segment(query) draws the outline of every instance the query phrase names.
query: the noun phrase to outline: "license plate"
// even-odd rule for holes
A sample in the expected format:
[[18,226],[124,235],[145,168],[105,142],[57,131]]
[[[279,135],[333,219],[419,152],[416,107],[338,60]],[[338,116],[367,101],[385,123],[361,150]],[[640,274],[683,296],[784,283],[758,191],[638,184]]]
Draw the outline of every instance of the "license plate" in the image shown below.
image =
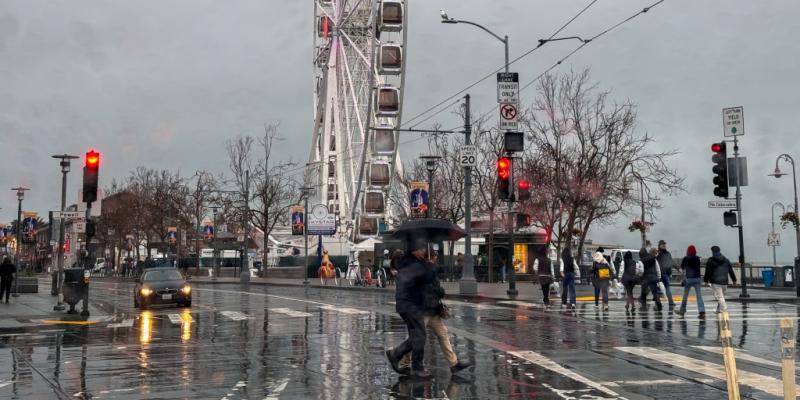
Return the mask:
[[172,294],[164,294],[160,297],[162,297],[162,300],[171,300],[172,298]]

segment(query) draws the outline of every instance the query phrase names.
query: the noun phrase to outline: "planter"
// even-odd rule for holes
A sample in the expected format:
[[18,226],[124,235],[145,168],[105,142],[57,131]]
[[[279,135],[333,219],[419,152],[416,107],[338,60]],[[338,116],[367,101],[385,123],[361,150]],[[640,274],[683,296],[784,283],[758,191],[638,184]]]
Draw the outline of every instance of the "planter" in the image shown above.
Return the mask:
[[28,277],[22,276],[24,277],[17,277],[16,285],[17,287],[17,293],[38,293],[38,277]]

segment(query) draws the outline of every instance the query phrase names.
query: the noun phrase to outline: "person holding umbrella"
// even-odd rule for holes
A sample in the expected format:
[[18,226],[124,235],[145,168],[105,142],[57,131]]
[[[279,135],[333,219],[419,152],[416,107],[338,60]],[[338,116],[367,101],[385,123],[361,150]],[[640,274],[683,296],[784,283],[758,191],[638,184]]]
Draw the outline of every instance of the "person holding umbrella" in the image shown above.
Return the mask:
[[428,243],[423,239],[419,238],[413,238],[408,242],[407,251],[400,261],[398,267],[399,271],[396,282],[395,298],[396,302],[396,310],[406,325],[408,332],[408,338],[398,346],[385,352],[393,369],[400,374],[409,374],[408,370],[401,369],[399,365],[400,359],[408,353],[411,352],[411,375],[418,378],[431,378],[431,373],[424,368],[423,362],[426,338],[426,330],[424,317],[426,310],[424,302],[423,289],[426,285],[433,285],[435,281],[435,271],[426,265]]

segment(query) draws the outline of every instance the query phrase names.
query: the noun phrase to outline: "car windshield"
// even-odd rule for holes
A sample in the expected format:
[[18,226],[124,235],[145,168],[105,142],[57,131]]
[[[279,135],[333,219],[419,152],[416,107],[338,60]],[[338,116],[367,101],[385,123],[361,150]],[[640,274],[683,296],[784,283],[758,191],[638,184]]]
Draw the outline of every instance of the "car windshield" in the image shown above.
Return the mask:
[[145,281],[152,281],[175,280],[179,280],[183,279],[179,271],[175,270],[158,270],[156,271],[149,271],[145,273],[142,280]]

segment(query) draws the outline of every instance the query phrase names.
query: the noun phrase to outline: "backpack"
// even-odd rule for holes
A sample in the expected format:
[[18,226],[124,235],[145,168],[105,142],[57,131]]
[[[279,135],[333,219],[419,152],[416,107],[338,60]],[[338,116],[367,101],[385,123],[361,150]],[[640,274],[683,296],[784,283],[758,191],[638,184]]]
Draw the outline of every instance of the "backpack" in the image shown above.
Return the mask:
[[598,280],[602,281],[606,281],[610,279],[611,272],[610,268],[608,264],[599,264],[597,265],[597,269],[596,271]]

